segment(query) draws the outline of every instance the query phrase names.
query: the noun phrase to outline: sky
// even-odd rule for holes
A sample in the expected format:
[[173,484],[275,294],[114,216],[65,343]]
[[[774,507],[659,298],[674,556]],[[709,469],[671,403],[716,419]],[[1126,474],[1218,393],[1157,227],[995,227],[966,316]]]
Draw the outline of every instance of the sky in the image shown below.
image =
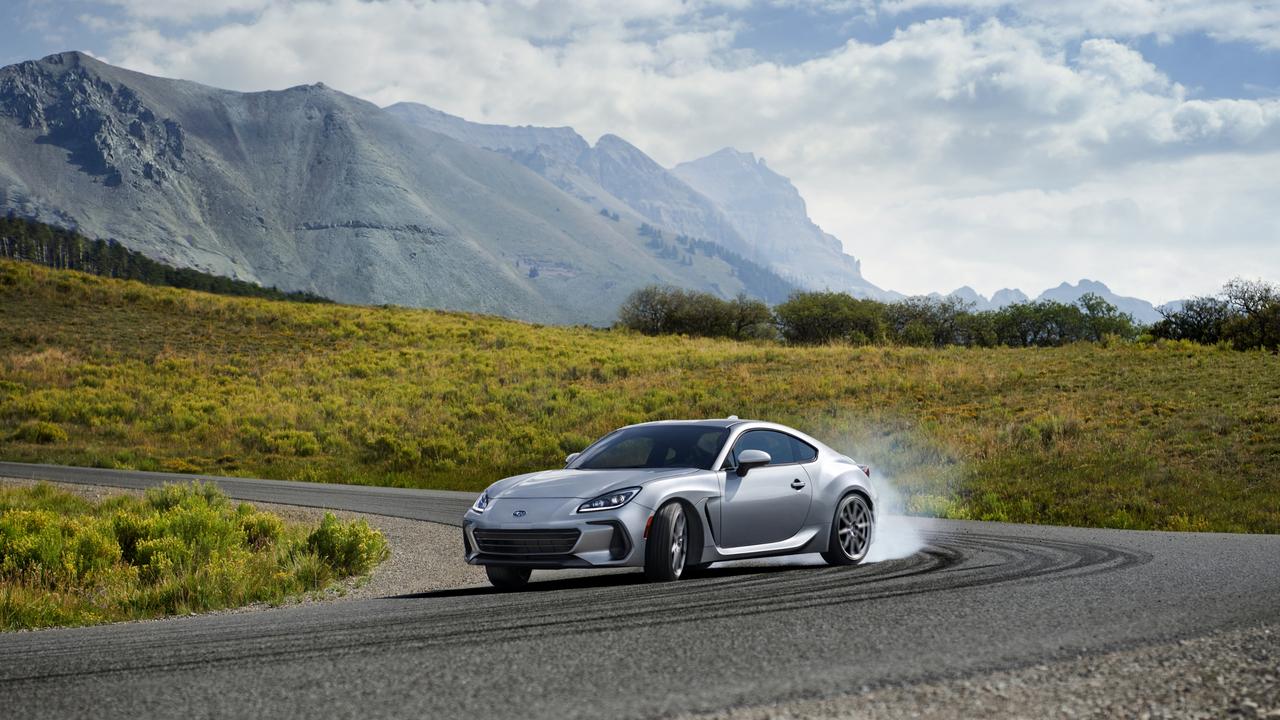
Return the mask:
[[987,295],[1005,286],[1031,293],[1084,277],[1103,281],[1118,293],[1160,302],[1214,292],[1232,276],[1280,278],[1280,0],[439,0],[0,0],[0,15],[18,27],[0,47],[0,65],[74,48],[131,69],[239,90],[277,89],[317,81],[382,105],[415,100],[477,122],[572,126],[591,141],[607,132],[622,136],[668,167],[730,146],[754,153],[797,185],[818,225],[840,238],[873,283],[905,293],[943,292],[966,284]]

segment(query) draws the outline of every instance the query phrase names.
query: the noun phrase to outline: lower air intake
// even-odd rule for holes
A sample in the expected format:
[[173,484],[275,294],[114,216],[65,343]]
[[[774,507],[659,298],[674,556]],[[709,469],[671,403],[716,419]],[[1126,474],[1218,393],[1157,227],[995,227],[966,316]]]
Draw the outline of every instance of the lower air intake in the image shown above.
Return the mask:
[[563,555],[570,553],[579,539],[580,531],[576,529],[564,530],[513,530],[475,529],[472,534],[481,553],[524,557],[531,556]]

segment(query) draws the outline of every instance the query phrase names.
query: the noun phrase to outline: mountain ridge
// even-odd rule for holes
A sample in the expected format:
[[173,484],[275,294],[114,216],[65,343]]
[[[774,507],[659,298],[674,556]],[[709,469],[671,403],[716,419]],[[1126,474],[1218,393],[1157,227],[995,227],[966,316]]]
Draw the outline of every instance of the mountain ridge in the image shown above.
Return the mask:
[[[0,68],[0,209],[121,242],[162,262],[289,290],[322,294],[343,302],[414,305],[495,313],[534,321],[607,323],[630,290],[651,283],[675,285],[728,297],[744,291],[776,303],[789,283],[807,289],[833,289],[885,301],[905,297],[864,280],[859,261],[808,217],[806,202],[792,183],[755,154],[728,147],[667,169],[618,135],[604,134],[592,145],[571,127],[482,125],[412,102],[384,108],[316,83],[248,94],[138,73],[71,51]],[[1150,302],[1118,295],[1101,283],[1087,279],[1047,289],[1036,298],[1070,302],[1093,291],[1145,323],[1160,318]],[[964,286],[950,293],[981,309],[1029,300],[1024,292],[1005,288],[988,299]]]
[[[1130,314],[1136,321],[1147,324],[1158,321],[1162,316],[1153,304],[1145,300],[1116,294],[1104,282],[1083,278],[1074,285],[1065,281],[1054,287],[1047,289],[1035,297],[1034,302],[1051,301],[1073,304],[1086,294],[1095,294],[1117,307],[1122,312]],[[1022,290],[1006,288],[999,290],[988,299],[969,286],[963,286],[945,294],[932,292],[927,296],[934,299],[954,298],[966,303],[979,311],[1000,309],[1009,305],[1033,301]]]
[[[617,134],[605,133],[592,145],[570,128],[479,124],[419,103],[395,103],[385,110],[409,122],[484,148],[508,154],[582,200],[612,211],[622,204],[649,222],[676,233],[714,242],[769,267],[808,289],[832,289],[880,299],[896,297],[862,278],[860,262],[844,253],[840,240],[821,231],[808,217],[804,202],[788,179],[775,173],[753,155],[748,177],[709,176],[697,171],[698,163],[715,158],[721,152],[667,169]],[[775,185],[767,196],[786,200],[778,213],[757,207],[761,195],[734,204],[719,191],[726,182],[760,185],[763,179]],[[570,145],[566,140],[570,131],[577,140]]]
[[535,321],[606,324],[630,290],[648,283],[674,284],[728,296],[746,290],[729,260],[705,255],[664,257],[647,248],[636,226],[607,219],[512,159],[402,122],[372,104],[318,84],[243,94],[117,68],[75,51],[0,68],[0,209],[119,241],[158,260],[284,289],[317,293],[345,303],[410,305],[488,312]]

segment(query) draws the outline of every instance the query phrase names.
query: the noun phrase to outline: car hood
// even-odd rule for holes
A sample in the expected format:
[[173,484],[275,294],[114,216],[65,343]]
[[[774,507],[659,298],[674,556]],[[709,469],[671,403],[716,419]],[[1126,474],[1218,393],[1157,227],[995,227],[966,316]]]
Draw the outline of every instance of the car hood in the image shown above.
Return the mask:
[[681,468],[661,468],[655,469],[587,470],[569,469],[550,470],[512,477],[498,482],[488,490],[493,498],[575,498],[590,499],[614,489],[630,486],[640,486],[652,481],[703,472],[697,469]]

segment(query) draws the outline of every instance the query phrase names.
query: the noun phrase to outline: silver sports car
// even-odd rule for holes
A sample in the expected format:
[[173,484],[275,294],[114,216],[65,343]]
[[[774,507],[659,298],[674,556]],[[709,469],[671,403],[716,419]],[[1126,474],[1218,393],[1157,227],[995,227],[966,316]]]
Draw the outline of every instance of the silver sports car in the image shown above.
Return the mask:
[[831,565],[853,565],[864,560],[873,539],[876,496],[869,469],[807,435],[786,426],[731,417],[727,419],[649,422],[620,428],[567,458],[565,468],[505,478],[486,489],[464,516],[463,537],[466,561],[485,566],[489,580],[501,590],[524,587],[534,568],[642,567],[651,581],[670,581],[719,561],[819,551]]

